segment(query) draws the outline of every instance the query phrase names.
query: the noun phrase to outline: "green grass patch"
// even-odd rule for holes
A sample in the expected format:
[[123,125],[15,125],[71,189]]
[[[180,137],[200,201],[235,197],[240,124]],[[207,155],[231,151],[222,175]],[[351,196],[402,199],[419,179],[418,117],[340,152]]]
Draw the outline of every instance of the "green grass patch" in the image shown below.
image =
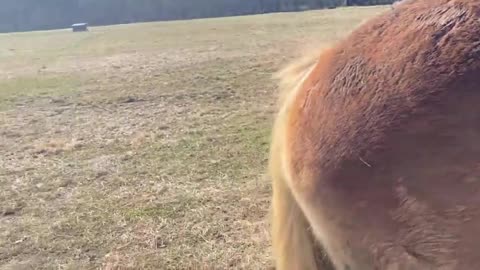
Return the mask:
[[183,195],[179,195],[173,200],[159,204],[154,206],[147,206],[149,207],[130,209],[126,214],[127,218],[135,220],[135,219],[150,218],[156,219],[161,218],[167,218],[172,219],[179,218],[185,215],[189,211],[193,211],[196,205],[202,205],[197,198],[190,197]]
[[23,97],[31,98],[40,97],[56,97],[70,94],[76,91],[81,84],[81,81],[71,76],[47,76],[43,75],[41,76],[35,76],[17,77],[9,79],[0,80],[0,108],[7,106],[10,103],[12,103]]

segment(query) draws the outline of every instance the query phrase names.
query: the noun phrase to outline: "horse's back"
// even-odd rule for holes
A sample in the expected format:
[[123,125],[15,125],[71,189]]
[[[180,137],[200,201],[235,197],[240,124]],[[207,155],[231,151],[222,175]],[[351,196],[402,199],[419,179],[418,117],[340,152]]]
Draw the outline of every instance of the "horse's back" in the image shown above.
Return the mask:
[[480,269],[480,257],[475,253],[480,247],[480,166],[480,56],[480,1],[454,0],[407,0],[387,13],[363,25],[343,41],[323,56],[289,106],[289,113],[286,122],[286,147],[291,186],[315,232],[336,265],[348,265],[354,269]]

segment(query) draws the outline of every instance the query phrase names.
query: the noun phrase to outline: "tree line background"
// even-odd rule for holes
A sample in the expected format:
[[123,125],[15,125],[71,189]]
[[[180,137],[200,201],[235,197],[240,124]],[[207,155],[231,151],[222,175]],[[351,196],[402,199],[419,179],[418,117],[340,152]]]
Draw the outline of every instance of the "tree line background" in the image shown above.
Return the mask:
[[72,23],[86,22],[92,25],[104,25],[151,21],[230,16],[285,11],[293,11],[309,9],[330,8],[349,5],[375,5],[392,3],[396,0],[2,0],[0,4],[0,32],[8,32],[55,29],[70,27]]

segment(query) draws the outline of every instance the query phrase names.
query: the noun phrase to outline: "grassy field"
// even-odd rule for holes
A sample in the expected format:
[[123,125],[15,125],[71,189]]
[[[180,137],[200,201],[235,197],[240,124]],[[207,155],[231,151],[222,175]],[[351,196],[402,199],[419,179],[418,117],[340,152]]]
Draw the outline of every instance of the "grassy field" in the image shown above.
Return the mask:
[[341,38],[362,21],[382,11],[388,7],[368,7],[200,20],[97,27],[86,33],[72,33],[68,30],[0,35],[0,269],[265,269],[271,266],[268,220],[270,188],[264,176],[275,95],[275,83],[271,78],[272,73],[295,56],[305,44],[326,44]]

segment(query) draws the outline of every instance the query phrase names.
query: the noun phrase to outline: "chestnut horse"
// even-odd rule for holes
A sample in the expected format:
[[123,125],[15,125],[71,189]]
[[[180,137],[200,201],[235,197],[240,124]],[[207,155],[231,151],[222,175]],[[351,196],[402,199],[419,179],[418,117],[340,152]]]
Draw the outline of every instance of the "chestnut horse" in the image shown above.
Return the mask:
[[273,130],[269,169],[273,187],[272,210],[272,232],[274,253],[277,270],[348,270],[473,270],[480,269],[480,0],[404,0],[400,4],[362,25],[334,46],[280,73],[280,107]]

